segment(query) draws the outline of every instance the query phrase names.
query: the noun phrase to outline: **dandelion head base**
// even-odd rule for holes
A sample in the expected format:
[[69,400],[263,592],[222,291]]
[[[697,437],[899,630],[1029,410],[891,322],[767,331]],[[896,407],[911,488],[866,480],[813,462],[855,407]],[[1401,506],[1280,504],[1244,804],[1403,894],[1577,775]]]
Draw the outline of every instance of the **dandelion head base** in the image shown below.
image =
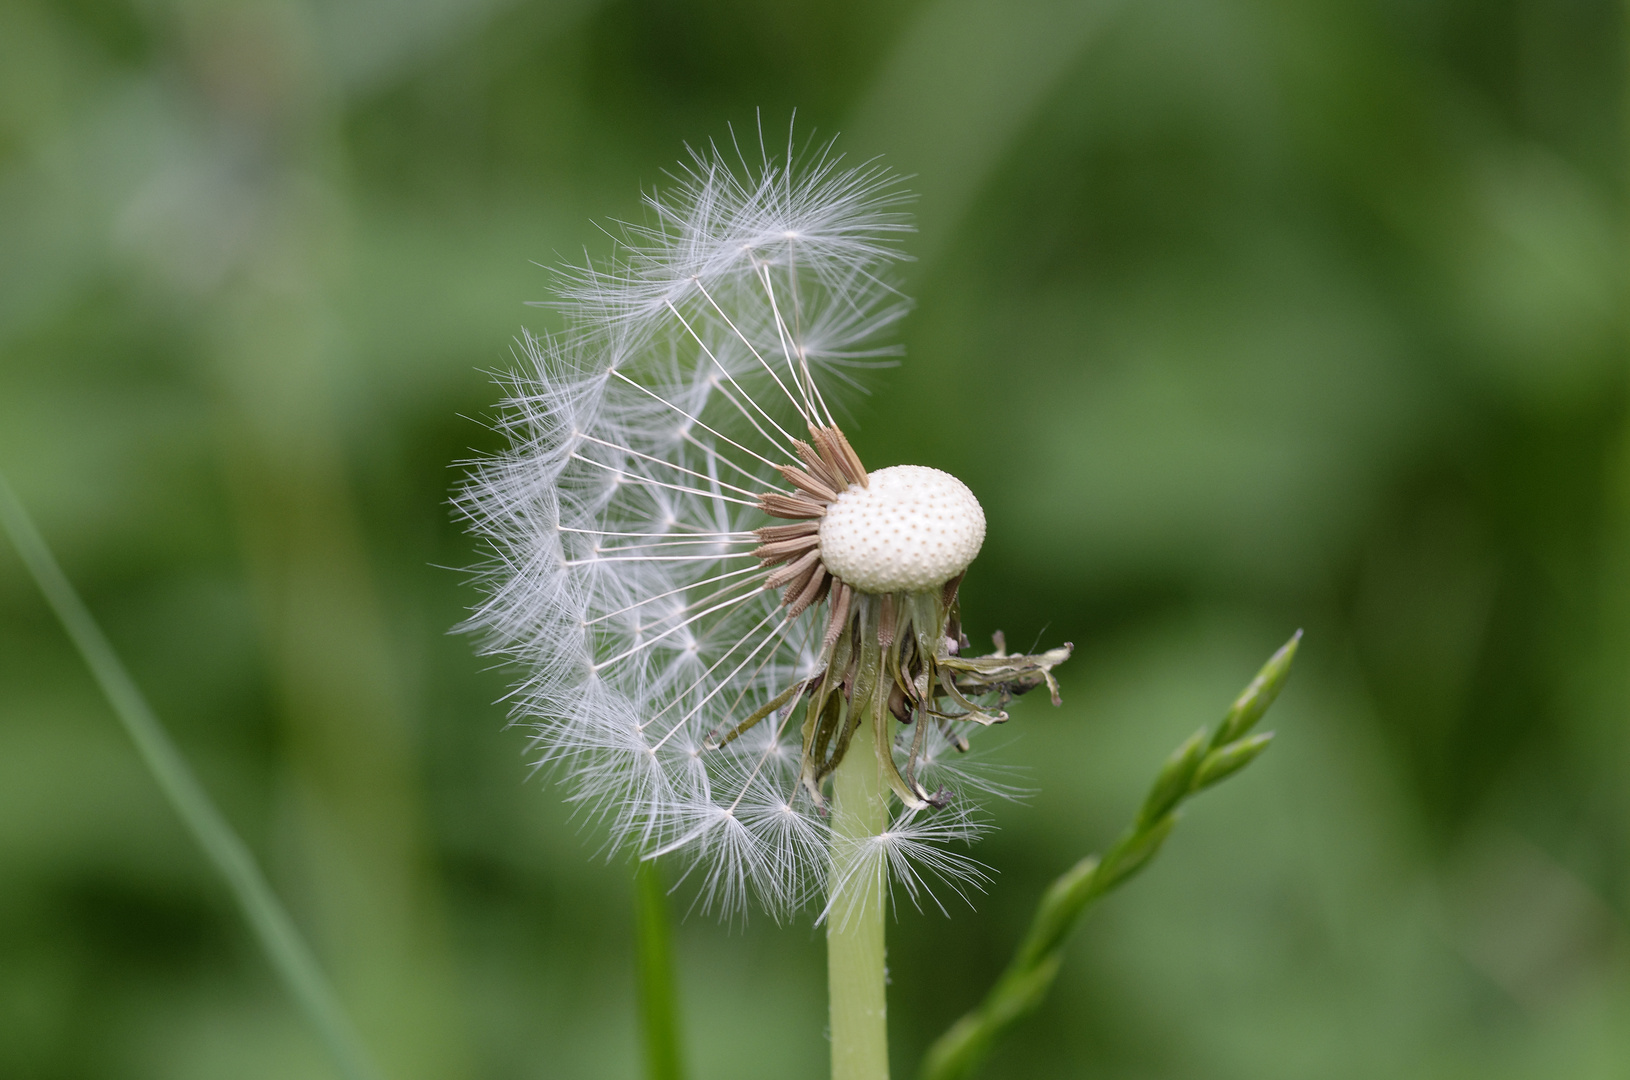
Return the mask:
[[985,535],[985,517],[977,500],[964,483],[948,473],[928,467],[903,465],[873,471],[868,487],[852,486],[830,506],[820,525],[820,555],[829,572],[862,592],[881,593],[923,590],[936,587],[965,571],[980,549]]

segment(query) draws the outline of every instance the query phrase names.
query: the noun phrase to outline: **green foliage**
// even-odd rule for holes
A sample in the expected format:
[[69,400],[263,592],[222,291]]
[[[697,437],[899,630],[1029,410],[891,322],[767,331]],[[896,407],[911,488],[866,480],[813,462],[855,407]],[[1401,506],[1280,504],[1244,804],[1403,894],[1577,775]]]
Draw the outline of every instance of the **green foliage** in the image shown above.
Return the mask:
[[1175,826],[1181,802],[1244,768],[1265,750],[1273,734],[1248,735],[1283,688],[1302,636],[1299,630],[1267,663],[1237,699],[1213,734],[1202,729],[1173,751],[1152,786],[1135,821],[1104,856],[1088,855],[1048,887],[1015,956],[978,1007],[955,1022],[928,1050],[920,1074],[923,1080],[957,1080],[975,1073],[1010,1027],[1042,1005],[1062,965],[1064,944],[1088,907],[1105,894],[1128,881],[1153,859]]
[[0,474],[0,529],[10,538],[31,575],[87,665],[157,784],[204,854],[225,881],[266,956],[295,1001],[333,1055],[335,1065],[347,1080],[374,1080],[378,1074],[320,967],[251,855],[197,779],[55,559],[4,476]]

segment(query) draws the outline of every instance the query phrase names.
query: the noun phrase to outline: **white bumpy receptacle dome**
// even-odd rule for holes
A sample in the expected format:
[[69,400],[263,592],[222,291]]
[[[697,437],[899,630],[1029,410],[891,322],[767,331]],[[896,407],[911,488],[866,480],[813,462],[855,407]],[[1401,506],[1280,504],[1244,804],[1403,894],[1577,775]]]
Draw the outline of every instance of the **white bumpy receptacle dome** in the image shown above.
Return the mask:
[[940,585],[965,570],[979,552],[987,529],[981,506],[966,485],[947,472],[923,466],[903,465],[871,471],[867,488],[854,484],[829,506],[820,528],[820,555],[829,572],[863,593],[922,591]]

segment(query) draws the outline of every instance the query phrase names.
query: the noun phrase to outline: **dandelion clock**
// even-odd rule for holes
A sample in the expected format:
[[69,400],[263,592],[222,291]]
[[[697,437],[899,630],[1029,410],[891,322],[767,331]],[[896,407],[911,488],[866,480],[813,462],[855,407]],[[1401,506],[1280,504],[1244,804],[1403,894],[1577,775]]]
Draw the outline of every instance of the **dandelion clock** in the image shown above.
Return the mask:
[[895,354],[888,337],[910,305],[892,282],[909,230],[902,187],[879,166],[849,167],[829,147],[805,154],[694,152],[666,186],[646,196],[644,224],[624,226],[611,263],[563,273],[558,298],[566,329],[556,337],[529,337],[501,421],[511,449],[477,465],[457,505],[490,546],[483,598],[467,625],[521,674],[514,708],[535,733],[535,751],[579,803],[605,818],[620,849],[681,859],[704,907],[729,915],[757,906],[779,917],[808,904],[827,930],[834,1077],[886,1077],[883,921],[891,884],[918,902],[977,882],[981,870],[965,853],[980,796],[991,790],[964,756],[980,730],[1007,721],[1011,699],[1043,685],[1058,702],[1053,669],[1070,656],[1069,644],[1036,655],[974,654],[960,624],[959,587],[987,536],[979,495],[952,474],[921,464],[872,462],[857,431],[843,429],[844,401]]

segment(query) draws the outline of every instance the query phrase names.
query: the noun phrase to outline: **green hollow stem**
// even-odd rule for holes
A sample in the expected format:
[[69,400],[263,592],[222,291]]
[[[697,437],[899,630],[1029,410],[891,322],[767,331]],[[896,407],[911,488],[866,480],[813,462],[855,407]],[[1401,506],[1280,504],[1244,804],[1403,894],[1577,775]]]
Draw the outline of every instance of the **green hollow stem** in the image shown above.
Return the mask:
[[638,999],[647,1080],[683,1080],[685,1076],[678,1019],[676,983],[666,891],[660,869],[654,861],[641,860],[635,868],[635,907]]
[[872,747],[874,740],[869,716],[852,735],[854,751],[846,755],[833,773],[833,847],[827,925],[830,1028],[832,1080],[887,1080],[889,1073],[886,1008],[885,871],[881,861],[857,856],[868,839],[881,834],[888,826],[889,786]]
[[349,1080],[377,1080],[379,1074],[312,953],[251,855],[196,777],[63,571],[5,478],[0,475],[0,522],[21,556],[22,561],[86,663],[170,805],[223,878],[275,971],[330,1053],[341,1074]]

